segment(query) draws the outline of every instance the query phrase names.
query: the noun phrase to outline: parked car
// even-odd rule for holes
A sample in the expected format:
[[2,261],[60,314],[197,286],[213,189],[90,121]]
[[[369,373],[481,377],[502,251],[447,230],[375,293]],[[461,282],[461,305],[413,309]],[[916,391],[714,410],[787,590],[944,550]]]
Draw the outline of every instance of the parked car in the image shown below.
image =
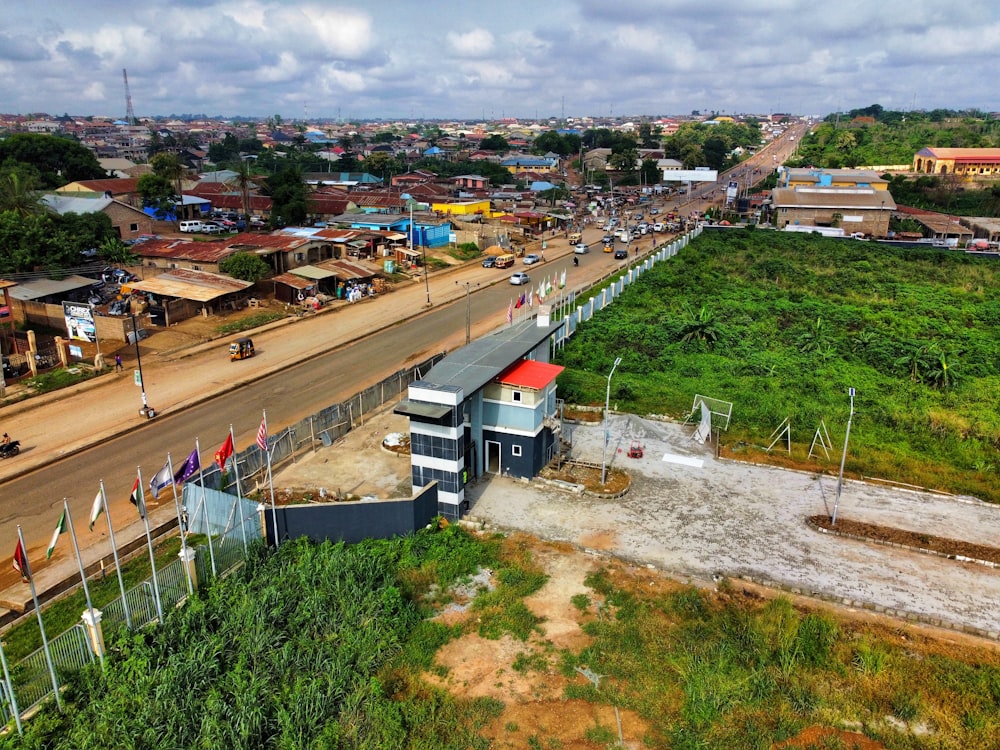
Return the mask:
[[496,256],[486,256],[482,261],[482,267],[487,268],[494,268],[496,265]]
[[649,209],[649,213],[652,215],[656,215],[660,212],[657,208],[653,207]]
[[574,254],[584,254],[589,252],[589,246],[585,243],[578,243],[574,248]]
[[523,265],[530,265],[541,262],[541,257],[536,254],[526,254],[523,259]]
[[515,285],[522,285],[530,283],[530,278],[528,274],[524,272],[516,272],[511,275],[510,280],[510,284]]
[[204,233],[211,234],[217,234],[225,232],[224,227],[219,224],[212,222],[204,222],[200,231]]

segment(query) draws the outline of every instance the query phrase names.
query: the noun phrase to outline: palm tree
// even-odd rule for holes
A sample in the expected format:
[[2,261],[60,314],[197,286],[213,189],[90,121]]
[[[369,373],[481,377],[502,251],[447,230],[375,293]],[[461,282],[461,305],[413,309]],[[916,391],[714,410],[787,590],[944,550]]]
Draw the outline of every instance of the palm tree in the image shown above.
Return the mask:
[[36,180],[29,176],[26,177],[16,171],[12,170],[0,176],[0,211],[12,212],[21,218],[42,213],[44,208],[40,195],[36,189]]
[[236,174],[232,179],[231,183],[239,191],[241,198],[241,203],[244,219],[249,221],[251,192],[256,185],[252,169],[248,159],[241,159],[235,170]]

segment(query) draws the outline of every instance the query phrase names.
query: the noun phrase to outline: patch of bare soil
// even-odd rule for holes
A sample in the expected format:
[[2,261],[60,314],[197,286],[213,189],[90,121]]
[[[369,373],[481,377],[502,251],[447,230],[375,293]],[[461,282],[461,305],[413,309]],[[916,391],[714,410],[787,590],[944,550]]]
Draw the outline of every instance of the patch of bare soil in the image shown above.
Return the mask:
[[965,558],[987,561],[1000,564],[1000,549],[968,542],[868,523],[838,517],[836,527],[832,524],[831,517],[824,515],[818,515],[808,518],[809,522],[820,528],[845,534],[876,542],[903,545],[912,548],[931,551],[952,558]]
[[795,737],[772,746],[776,750],[783,748],[812,748],[835,747],[852,748],[856,750],[884,750],[885,746],[881,743],[867,738],[864,734],[817,726],[807,728]]
[[[558,655],[561,650],[580,651],[591,642],[580,626],[593,616],[573,606],[571,599],[578,594],[594,595],[584,584],[586,576],[607,562],[577,552],[569,545],[548,543],[526,535],[516,534],[504,541],[506,546],[549,575],[546,584],[536,593],[525,599],[526,606],[542,620],[541,631],[523,642],[509,636],[494,640],[484,639],[475,632],[474,613],[468,610],[458,613],[453,607],[444,615],[449,623],[465,622],[470,626],[468,634],[447,644],[436,655],[436,666],[445,670],[445,677],[429,673],[425,679],[464,697],[493,697],[505,703],[504,713],[481,731],[493,748],[508,749],[530,747],[532,737],[539,738],[548,746],[572,750],[595,750],[606,745],[586,740],[587,730],[598,726],[616,731],[615,707],[562,697],[569,681],[558,670]],[[649,725],[632,711],[620,711],[624,736],[628,747],[639,747]],[[514,666],[519,657],[527,666],[515,670]],[[572,678],[583,683],[584,677]]]
[[601,483],[601,467],[569,461],[557,465],[553,463],[546,467],[538,475],[545,479],[562,481],[573,484],[582,485],[586,491],[594,493],[613,495],[621,493],[628,489],[631,484],[631,479],[626,471],[611,467],[606,469],[606,483]]

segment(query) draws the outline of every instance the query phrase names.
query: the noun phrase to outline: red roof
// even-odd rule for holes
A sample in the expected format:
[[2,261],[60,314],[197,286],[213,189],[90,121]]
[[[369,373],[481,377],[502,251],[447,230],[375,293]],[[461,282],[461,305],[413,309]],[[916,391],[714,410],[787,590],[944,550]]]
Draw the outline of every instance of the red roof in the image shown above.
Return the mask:
[[538,390],[542,389],[549,385],[565,368],[559,365],[524,359],[510,366],[495,379],[503,384]]

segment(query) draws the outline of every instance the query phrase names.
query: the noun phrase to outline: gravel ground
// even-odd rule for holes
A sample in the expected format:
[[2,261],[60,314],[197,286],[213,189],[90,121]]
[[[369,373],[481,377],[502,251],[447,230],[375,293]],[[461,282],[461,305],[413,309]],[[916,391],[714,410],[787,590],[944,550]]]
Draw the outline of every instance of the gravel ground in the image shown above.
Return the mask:
[[[720,576],[744,577],[853,606],[1000,638],[1000,571],[985,566],[826,535],[809,528],[803,521],[808,515],[832,513],[837,479],[716,459],[712,447],[691,441],[692,427],[646,420],[630,415],[614,415],[610,421],[609,463],[630,470],[633,488],[621,499],[603,499],[570,493],[551,486],[493,477],[471,488],[472,517],[487,524],[593,548],[683,577],[704,581]],[[843,485],[838,516],[995,546],[1000,535],[1000,508],[976,501],[850,481]],[[573,458],[600,463],[602,426],[571,426]],[[640,439],[646,448],[642,460],[625,457],[631,439]],[[662,459],[666,453],[704,461],[701,469]]]

